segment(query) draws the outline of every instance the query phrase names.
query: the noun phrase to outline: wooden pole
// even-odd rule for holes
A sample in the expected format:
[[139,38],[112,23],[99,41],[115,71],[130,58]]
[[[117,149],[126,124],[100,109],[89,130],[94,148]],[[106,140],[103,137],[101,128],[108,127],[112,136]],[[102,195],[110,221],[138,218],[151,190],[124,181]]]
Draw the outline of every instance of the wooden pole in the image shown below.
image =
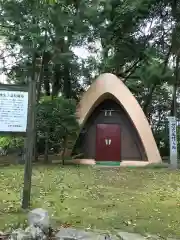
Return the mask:
[[22,207],[23,209],[27,209],[30,205],[31,186],[32,166],[32,161],[34,153],[34,137],[35,121],[35,117],[36,97],[36,82],[31,80],[29,83],[29,102],[28,111],[27,130],[27,139],[25,153],[25,160],[24,179],[23,196],[22,203]]
[[35,125],[36,105],[36,87],[35,68],[36,60],[35,55],[35,53],[33,58],[32,65],[32,77],[30,78],[29,85],[29,95],[28,110],[27,129],[26,147],[25,152],[25,160],[24,179],[23,196],[22,201],[22,208],[25,209],[29,208],[30,204],[31,186],[32,166],[32,160],[34,155],[35,135]]

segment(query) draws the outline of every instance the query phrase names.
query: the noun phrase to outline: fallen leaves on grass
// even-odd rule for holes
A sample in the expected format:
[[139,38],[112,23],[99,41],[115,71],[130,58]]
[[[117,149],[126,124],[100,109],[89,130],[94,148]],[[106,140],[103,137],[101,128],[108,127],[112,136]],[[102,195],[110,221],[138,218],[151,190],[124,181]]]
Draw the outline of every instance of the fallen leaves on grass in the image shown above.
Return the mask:
[[[102,229],[126,229],[132,231],[158,233],[162,235],[173,235],[180,236],[180,231],[179,227],[180,221],[180,195],[179,186],[180,174],[178,171],[172,172],[166,169],[100,169],[102,170],[89,167],[72,167],[70,166],[62,168],[58,166],[35,166],[33,170],[32,185],[32,208],[39,207],[47,209],[57,224],[57,226],[80,226],[85,228],[92,227]],[[7,228],[12,225],[18,223],[23,223],[26,216],[20,209],[23,178],[23,167],[19,166],[12,166],[7,168],[2,168],[0,172],[0,229]]]

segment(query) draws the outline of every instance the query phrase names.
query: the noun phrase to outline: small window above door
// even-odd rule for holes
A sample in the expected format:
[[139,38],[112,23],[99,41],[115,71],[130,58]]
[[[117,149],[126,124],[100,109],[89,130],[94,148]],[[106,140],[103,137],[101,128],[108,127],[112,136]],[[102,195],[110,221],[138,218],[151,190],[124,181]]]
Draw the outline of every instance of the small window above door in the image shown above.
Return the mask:
[[105,110],[104,112],[104,116],[112,116],[112,110]]

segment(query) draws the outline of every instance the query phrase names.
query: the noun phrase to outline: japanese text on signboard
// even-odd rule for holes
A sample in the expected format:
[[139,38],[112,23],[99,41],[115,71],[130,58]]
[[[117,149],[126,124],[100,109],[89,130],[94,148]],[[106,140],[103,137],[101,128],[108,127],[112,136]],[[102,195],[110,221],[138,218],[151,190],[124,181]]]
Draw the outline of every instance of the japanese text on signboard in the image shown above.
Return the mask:
[[172,148],[173,150],[177,150],[176,135],[176,122],[172,122],[171,125],[171,138]]
[[0,132],[25,132],[26,130],[27,118],[28,98],[28,92],[15,91],[1,90],[0,91]]

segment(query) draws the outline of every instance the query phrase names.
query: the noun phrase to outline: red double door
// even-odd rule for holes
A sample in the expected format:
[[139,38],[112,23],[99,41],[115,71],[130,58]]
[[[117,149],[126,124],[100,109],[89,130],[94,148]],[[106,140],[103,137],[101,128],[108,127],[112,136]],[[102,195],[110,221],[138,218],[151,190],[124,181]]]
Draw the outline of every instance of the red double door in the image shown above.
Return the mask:
[[120,126],[115,124],[98,124],[96,128],[96,161],[120,161],[121,150],[120,145]]

